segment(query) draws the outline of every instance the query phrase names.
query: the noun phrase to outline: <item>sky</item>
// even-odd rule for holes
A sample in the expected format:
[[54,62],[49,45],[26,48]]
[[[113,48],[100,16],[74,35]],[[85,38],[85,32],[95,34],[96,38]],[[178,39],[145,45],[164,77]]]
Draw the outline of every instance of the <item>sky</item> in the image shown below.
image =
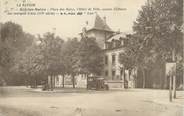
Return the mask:
[[19,24],[22,25],[24,31],[30,33],[34,35],[41,34],[41,35],[47,32],[55,32],[55,34],[60,36],[64,39],[70,37],[78,37],[80,32],[81,32],[83,27],[86,25],[86,21],[88,21],[88,24],[92,24],[94,22],[95,14],[94,12],[92,15],[70,16],[63,16],[59,15],[53,16],[47,16],[43,15],[39,16],[23,16],[7,15],[4,11],[7,7],[10,8],[17,8],[17,3],[22,3],[22,1],[27,1],[24,3],[33,3],[37,5],[34,7],[41,8],[48,8],[46,9],[53,8],[112,8],[116,7],[125,9],[126,10],[116,11],[100,11],[96,12],[103,18],[104,16],[106,17],[106,21],[109,26],[112,30],[116,31],[120,30],[122,32],[132,32],[132,29],[133,23],[138,15],[138,11],[142,8],[140,7],[145,4],[146,0],[92,0],[12,0],[7,2],[7,0],[1,0],[0,4],[2,9],[1,10],[0,22],[2,22],[11,21]]

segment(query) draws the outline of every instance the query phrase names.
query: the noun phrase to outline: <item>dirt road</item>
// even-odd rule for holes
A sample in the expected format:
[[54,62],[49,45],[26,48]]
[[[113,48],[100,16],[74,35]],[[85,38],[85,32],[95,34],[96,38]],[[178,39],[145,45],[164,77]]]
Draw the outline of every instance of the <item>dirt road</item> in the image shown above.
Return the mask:
[[[0,89],[0,116],[184,116],[184,108],[181,103],[171,103],[167,102],[168,91],[162,90],[135,90],[101,91],[92,91],[80,90],[72,92],[65,92],[70,90],[62,90],[54,92],[42,92],[33,90],[29,88],[21,87],[5,87]],[[183,102],[183,95],[180,91],[181,94],[177,95],[181,98],[178,99]]]

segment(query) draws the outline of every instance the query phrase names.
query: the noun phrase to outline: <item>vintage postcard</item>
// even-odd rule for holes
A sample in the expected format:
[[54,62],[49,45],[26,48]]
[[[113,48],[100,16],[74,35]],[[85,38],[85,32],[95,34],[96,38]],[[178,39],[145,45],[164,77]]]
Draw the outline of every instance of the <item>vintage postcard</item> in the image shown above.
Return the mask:
[[0,0],[0,116],[184,116],[184,26],[183,22],[184,16],[184,0]]

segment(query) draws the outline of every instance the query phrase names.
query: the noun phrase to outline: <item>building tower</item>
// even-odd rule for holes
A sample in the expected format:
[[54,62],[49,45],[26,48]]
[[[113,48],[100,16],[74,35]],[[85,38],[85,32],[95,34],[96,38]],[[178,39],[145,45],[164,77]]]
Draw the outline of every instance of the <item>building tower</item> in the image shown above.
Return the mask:
[[[107,25],[106,21],[106,17],[105,16],[103,20],[98,14],[96,14],[95,19],[92,25],[91,24],[91,28],[88,24],[88,21],[86,24],[88,25],[82,29],[85,30],[85,35],[88,37],[92,37],[96,38],[96,40],[100,48],[104,49],[105,47],[105,41],[115,32]],[[83,33],[79,33],[81,34],[82,37],[83,35]]]

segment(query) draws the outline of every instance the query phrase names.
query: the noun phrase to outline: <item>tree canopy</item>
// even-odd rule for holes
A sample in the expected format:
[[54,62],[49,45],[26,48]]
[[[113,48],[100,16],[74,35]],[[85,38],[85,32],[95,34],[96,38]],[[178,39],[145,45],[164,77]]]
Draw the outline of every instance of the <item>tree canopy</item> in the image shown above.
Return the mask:
[[[137,69],[141,69],[143,73],[145,73],[145,71],[153,68],[154,64],[159,63],[164,63],[164,62],[173,60],[173,56],[176,61],[181,60],[182,52],[181,53],[182,47],[182,33],[181,31],[183,11],[182,12],[183,6],[182,0],[153,0],[155,1],[148,0],[145,5],[143,5],[135,22],[134,21],[133,29],[134,33],[129,40],[129,44],[125,50],[120,56],[120,62],[125,65],[125,68],[129,68],[133,66],[139,68]],[[145,81],[145,79],[142,80]],[[145,84],[144,81],[143,84]]]
[[16,81],[16,77],[14,72],[11,72],[12,68],[16,63],[17,56],[18,56],[25,51],[27,47],[31,46],[34,39],[34,35],[33,37],[31,34],[24,32],[21,25],[11,22],[7,22],[5,23],[1,23],[0,26],[1,26],[0,31],[0,66],[2,70],[4,70],[1,74],[1,78],[5,79],[6,81],[11,80],[10,77],[13,81],[13,76]]
[[87,74],[91,74],[100,75],[102,71],[103,67],[103,55],[104,57],[102,49],[100,48],[96,42],[95,38],[82,38],[80,42],[79,54],[80,56],[80,68],[83,73]]

